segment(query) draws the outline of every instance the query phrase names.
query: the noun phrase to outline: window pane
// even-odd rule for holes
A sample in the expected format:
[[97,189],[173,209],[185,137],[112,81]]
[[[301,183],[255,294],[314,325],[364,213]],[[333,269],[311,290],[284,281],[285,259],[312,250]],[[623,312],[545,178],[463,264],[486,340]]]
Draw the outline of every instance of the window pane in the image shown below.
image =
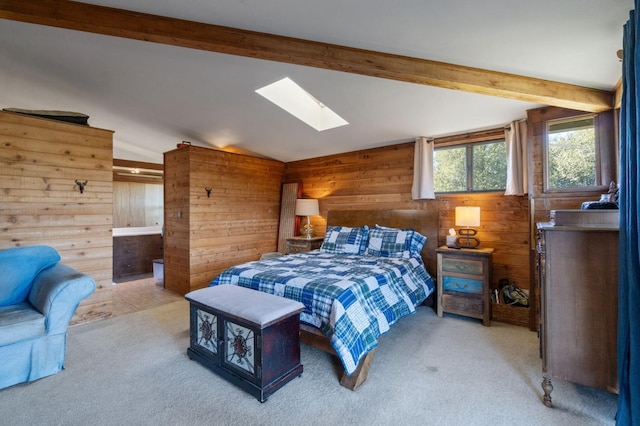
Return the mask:
[[434,186],[436,192],[462,192],[467,190],[466,177],[466,147],[454,147],[452,148],[443,148],[434,150]]
[[550,122],[548,126],[547,143],[547,178],[548,188],[566,188],[587,187],[597,185],[596,178],[596,146],[594,121],[593,117],[583,118],[567,121]]
[[473,167],[472,186],[474,191],[499,190],[505,189],[506,185],[506,172],[507,168],[506,153],[506,145],[504,141],[498,141],[489,143],[472,145],[473,154]]

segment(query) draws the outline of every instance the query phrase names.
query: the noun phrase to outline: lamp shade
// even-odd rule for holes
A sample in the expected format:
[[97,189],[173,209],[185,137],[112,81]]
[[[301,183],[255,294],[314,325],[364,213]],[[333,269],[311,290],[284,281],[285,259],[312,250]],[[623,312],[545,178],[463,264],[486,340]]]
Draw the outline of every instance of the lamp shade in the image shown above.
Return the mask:
[[297,199],[296,201],[295,214],[299,216],[304,216],[319,215],[319,205],[317,199]]
[[480,207],[475,207],[464,206],[460,207],[455,207],[455,225],[460,226],[475,227],[480,226]]

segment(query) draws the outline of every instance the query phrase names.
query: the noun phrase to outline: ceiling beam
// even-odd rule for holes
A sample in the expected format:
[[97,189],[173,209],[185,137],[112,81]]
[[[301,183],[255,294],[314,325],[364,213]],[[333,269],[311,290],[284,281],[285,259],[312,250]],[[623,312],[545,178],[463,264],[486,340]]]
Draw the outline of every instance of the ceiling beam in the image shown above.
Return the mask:
[[0,18],[99,34],[153,42],[208,51],[333,70],[469,92],[591,112],[599,112],[611,109],[614,101],[614,92],[546,80],[422,59],[238,29],[100,6],[65,0],[43,0],[35,1],[13,0],[0,0]]

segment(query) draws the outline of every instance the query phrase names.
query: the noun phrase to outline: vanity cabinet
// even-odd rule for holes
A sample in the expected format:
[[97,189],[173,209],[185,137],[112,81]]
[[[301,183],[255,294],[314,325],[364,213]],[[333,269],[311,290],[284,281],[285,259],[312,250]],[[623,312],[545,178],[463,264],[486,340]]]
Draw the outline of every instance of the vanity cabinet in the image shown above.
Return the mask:
[[[602,213],[594,211],[570,212],[566,215],[567,221],[537,224],[537,262],[540,292],[540,346],[542,361],[544,404],[551,407],[552,377],[613,392],[618,391],[617,374],[618,245],[617,210]],[[557,217],[565,217],[564,212]],[[607,215],[611,220],[607,224]]]
[[152,273],[154,260],[163,258],[163,242],[161,234],[155,234],[151,235],[118,236],[113,238],[113,280],[122,280],[129,276]]

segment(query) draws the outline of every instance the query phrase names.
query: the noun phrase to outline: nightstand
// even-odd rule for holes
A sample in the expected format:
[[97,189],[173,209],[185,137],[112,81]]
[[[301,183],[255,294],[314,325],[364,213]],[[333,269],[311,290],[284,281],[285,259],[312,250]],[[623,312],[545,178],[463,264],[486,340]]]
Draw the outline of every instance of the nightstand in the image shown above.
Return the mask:
[[485,326],[490,325],[490,289],[493,248],[463,249],[453,249],[443,246],[436,250],[437,254],[437,315],[442,317],[445,312],[481,319]]
[[320,248],[325,237],[313,237],[309,239],[302,237],[292,237],[286,239],[286,254],[290,254],[306,252]]

